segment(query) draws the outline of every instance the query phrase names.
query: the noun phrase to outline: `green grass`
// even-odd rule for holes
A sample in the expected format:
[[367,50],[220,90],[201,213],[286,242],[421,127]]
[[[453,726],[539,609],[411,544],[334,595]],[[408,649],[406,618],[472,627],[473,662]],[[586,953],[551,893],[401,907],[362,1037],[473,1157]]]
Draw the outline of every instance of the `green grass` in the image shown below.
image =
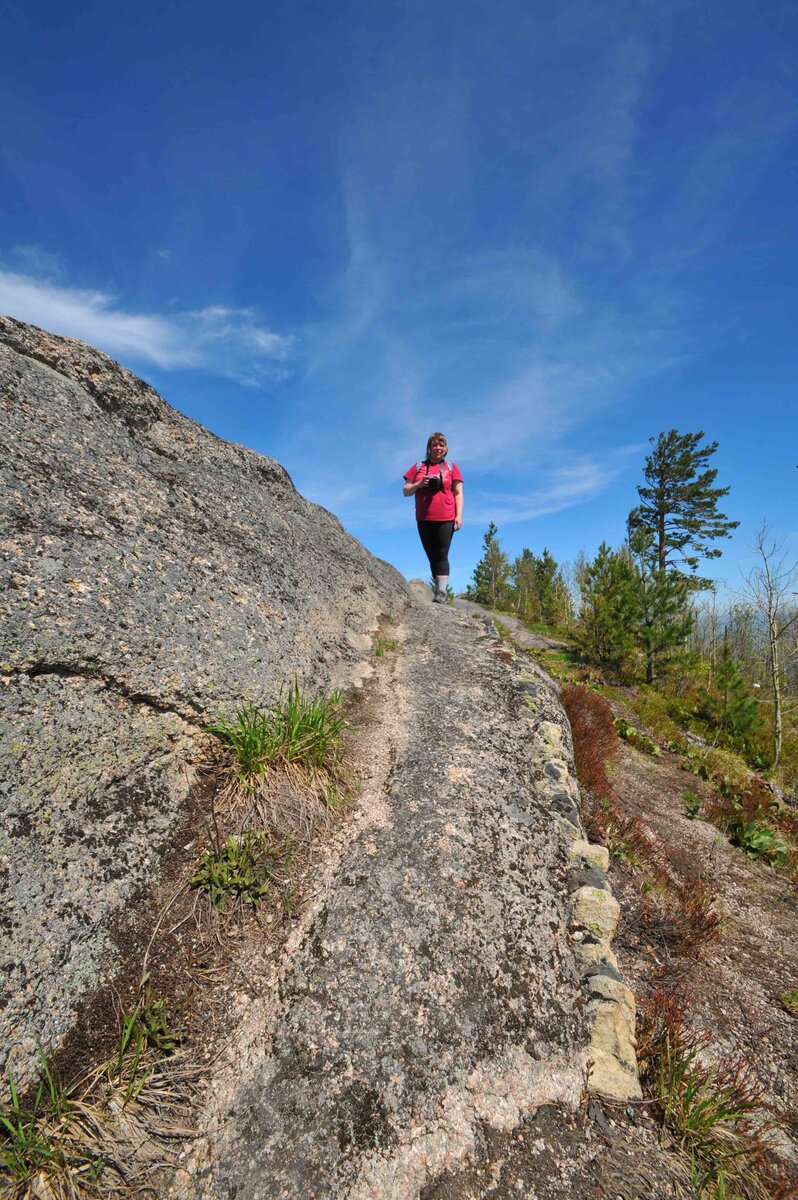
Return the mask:
[[798,1016],[798,987],[780,994],[780,1003],[785,1010],[793,1015]]
[[207,893],[213,907],[222,912],[241,904],[256,908],[268,891],[279,868],[287,871],[291,864],[292,852],[290,841],[279,845],[273,842],[265,831],[248,829],[239,837],[230,835],[224,843],[209,850],[204,856],[190,882],[192,887],[200,888]]
[[[74,1102],[71,1091],[65,1087],[54,1065],[42,1055],[42,1075],[30,1101],[22,1104],[13,1075],[7,1078],[8,1100],[0,1106],[0,1169],[10,1182],[11,1190],[4,1191],[4,1195],[17,1198],[51,1194],[54,1198],[91,1195],[105,1168],[105,1161],[91,1133],[83,1127],[81,1106]],[[49,1191],[34,1190],[41,1182]],[[73,1187],[74,1181],[83,1186]]]
[[564,639],[562,631],[541,621],[527,621],[522,618],[523,625],[530,631],[554,638]]
[[341,711],[342,697],[337,691],[326,697],[321,696],[309,697],[301,692],[298,682],[294,681],[289,687],[286,695],[269,709],[264,711],[249,703],[238,707],[232,720],[220,720],[207,727],[234,755],[237,777],[247,789],[253,790],[269,768],[282,764],[294,764],[313,770],[320,770],[331,766],[337,756],[346,723]]
[[396,652],[401,648],[400,643],[397,638],[390,638],[379,634],[375,637],[373,654],[377,657],[383,657],[387,651]]

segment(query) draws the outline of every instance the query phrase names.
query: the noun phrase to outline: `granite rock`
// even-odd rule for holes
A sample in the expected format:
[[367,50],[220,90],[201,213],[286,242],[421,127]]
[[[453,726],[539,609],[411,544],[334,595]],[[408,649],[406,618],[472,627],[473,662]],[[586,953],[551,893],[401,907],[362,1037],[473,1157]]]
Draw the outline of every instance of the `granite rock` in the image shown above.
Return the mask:
[[403,610],[407,587],[395,569],[371,556],[330,513],[300,496],[280,463],[215,436],[171,407],[147,384],[90,346],[0,317],[0,802],[3,831],[0,842],[0,1072],[8,1065],[22,1078],[34,1068],[36,1040],[53,1047],[67,1031],[80,998],[113,968],[112,922],[157,873],[161,854],[181,819],[191,784],[190,766],[206,719],[234,709],[244,699],[267,704],[293,679],[314,690],[349,686],[362,676],[379,612]]

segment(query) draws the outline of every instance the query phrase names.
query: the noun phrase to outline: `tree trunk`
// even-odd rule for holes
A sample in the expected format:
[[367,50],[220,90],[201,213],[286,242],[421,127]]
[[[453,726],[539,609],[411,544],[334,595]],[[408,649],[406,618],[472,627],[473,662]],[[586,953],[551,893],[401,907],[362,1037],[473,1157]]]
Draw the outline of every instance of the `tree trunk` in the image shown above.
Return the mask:
[[779,633],[776,622],[777,618],[776,612],[770,611],[768,615],[769,652],[774,711],[774,751],[773,770],[778,764],[781,752],[783,735],[782,724],[782,713],[778,641]]
[[661,513],[658,520],[658,565],[659,573],[664,575],[666,567],[666,553],[665,514]]

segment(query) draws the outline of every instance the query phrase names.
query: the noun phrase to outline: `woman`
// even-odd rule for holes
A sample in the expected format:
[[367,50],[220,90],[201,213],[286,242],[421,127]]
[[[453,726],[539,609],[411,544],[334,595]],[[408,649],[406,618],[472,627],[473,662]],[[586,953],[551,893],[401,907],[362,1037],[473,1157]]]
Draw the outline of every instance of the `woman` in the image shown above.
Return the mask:
[[428,438],[425,461],[414,464],[404,475],[403,495],[415,497],[416,520],[421,541],[428,558],[435,585],[434,603],[446,603],[450,569],[448,555],[453,532],[462,527],[463,491],[462,475],[456,464],[446,460],[448,445],[444,435],[438,431]]

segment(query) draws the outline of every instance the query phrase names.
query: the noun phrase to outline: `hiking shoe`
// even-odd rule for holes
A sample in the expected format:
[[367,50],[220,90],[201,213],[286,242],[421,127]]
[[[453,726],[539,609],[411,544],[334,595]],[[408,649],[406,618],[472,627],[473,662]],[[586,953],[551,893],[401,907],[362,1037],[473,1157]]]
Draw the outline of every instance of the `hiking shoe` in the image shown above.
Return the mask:
[[447,603],[447,596],[445,592],[440,591],[436,591],[435,595],[433,599],[433,603]]

